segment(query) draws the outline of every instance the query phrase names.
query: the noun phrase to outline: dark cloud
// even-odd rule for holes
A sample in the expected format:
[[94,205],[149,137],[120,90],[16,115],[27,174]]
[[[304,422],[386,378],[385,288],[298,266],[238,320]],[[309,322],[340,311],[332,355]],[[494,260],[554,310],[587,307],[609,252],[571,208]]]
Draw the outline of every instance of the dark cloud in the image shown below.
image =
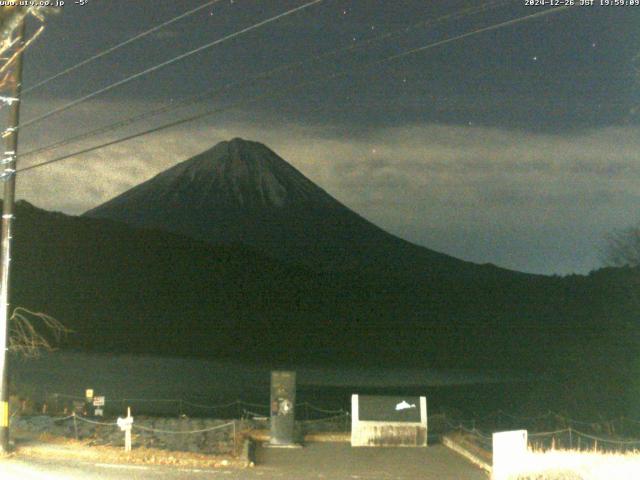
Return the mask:
[[343,203],[388,230],[420,244],[481,263],[491,262],[514,269],[550,273],[584,272],[597,267],[597,243],[604,233],[625,225],[634,218],[640,193],[640,170],[632,153],[640,150],[640,131],[634,127],[597,129],[577,135],[549,135],[505,129],[426,124],[400,128],[378,129],[367,135],[351,137],[333,129],[325,130],[294,125],[283,128],[211,121],[129,142],[60,164],[23,174],[19,181],[19,195],[48,208],[79,214],[222,140],[239,136],[264,142]]
[[[640,8],[580,8],[479,35],[391,63],[367,65],[389,55],[534,12],[520,2],[427,27],[416,24],[483,2],[425,2],[421,0],[339,0],[327,2],[133,82],[21,132],[21,152],[75,134],[214,88],[223,90],[208,100],[39,157],[21,160],[21,164],[44,160],[212,108],[224,109],[209,119],[143,138],[25,174],[19,181],[19,194],[44,207],[78,214],[222,140],[240,136],[264,142],[338,199],[381,226],[412,241],[473,261],[538,272],[584,272],[597,266],[596,246],[605,232],[634,222],[639,198],[638,56]],[[181,53],[303,3],[298,0],[224,2],[50,84],[25,98],[23,116],[27,120]],[[29,50],[25,73],[26,86],[202,3],[198,0],[175,2],[111,0],[90,2],[87,8],[70,6],[49,21],[44,39]],[[345,49],[356,41],[412,26],[409,30],[358,50]],[[288,64],[296,65],[263,82],[243,82],[264,71]],[[345,47],[340,54],[301,64],[315,54]]]

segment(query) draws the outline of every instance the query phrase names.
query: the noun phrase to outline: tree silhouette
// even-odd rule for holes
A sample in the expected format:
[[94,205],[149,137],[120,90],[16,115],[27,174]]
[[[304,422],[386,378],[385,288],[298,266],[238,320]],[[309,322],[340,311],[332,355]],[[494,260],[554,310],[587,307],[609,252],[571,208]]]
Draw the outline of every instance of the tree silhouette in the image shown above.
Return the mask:
[[70,331],[58,320],[44,313],[30,311],[22,307],[18,307],[14,310],[10,319],[9,328],[9,351],[14,352],[27,357],[36,357],[43,351],[51,351],[55,350],[56,346]]

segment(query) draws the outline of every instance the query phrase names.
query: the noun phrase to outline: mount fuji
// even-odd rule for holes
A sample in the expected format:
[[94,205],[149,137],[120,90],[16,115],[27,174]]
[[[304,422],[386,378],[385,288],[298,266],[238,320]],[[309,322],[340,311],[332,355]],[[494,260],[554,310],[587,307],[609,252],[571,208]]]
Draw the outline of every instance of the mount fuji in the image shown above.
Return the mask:
[[169,231],[213,244],[245,244],[280,260],[324,270],[346,270],[431,273],[467,273],[490,268],[473,264],[418,246],[387,233],[342,204],[263,144],[236,138],[218,144],[212,148],[165,171],[84,214],[86,216],[120,221],[132,226]]

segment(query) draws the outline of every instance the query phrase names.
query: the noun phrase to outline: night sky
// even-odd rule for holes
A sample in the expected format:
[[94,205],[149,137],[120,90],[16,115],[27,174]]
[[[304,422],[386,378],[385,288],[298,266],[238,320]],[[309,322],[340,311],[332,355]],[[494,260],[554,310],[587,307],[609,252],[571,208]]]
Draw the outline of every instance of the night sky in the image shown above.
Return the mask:
[[[77,214],[99,204],[171,166],[221,141],[237,136],[263,142],[346,205],[388,231],[419,244],[468,260],[536,273],[585,273],[601,265],[599,252],[606,232],[636,223],[640,186],[640,6],[579,6],[474,35],[389,61],[388,57],[550,8],[525,5],[525,1],[326,0],[201,52],[21,130],[21,153],[92,129],[215,88],[220,91],[196,103],[105,134],[20,160],[23,167],[213,108],[221,109],[217,115],[18,175],[18,195],[43,208]],[[299,0],[224,0],[26,94],[23,106],[24,122],[133,74],[307,2]],[[45,33],[28,51],[25,67],[26,88],[90,56],[206,2],[202,0],[91,0],[83,7],[69,0],[57,15],[48,15]],[[266,80],[246,81],[277,67],[284,67]]]

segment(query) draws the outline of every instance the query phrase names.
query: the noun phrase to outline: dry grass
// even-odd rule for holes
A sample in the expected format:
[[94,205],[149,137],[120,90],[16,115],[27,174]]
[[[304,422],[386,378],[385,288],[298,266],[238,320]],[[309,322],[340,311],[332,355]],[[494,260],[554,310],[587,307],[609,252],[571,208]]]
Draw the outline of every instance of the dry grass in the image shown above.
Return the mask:
[[640,452],[616,453],[609,453],[589,451],[561,450],[550,450],[546,451],[530,451],[523,460],[514,465],[514,473],[509,478],[521,480],[633,480],[640,479]]
[[223,467],[242,468],[246,466],[245,461],[236,457],[224,455],[208,455],[197,453],[169,451],[142,447],[134,448],[130,453],[125,453],[122,448],[107,446],[93,446],[90,441],[80,441],[44,434],[35,436],[26,432],[17,432],[16,437],[18,455],[42,458],[66,458],[83,459],[89,461],[109,463],[166,465],[194,468],[216,468]]

